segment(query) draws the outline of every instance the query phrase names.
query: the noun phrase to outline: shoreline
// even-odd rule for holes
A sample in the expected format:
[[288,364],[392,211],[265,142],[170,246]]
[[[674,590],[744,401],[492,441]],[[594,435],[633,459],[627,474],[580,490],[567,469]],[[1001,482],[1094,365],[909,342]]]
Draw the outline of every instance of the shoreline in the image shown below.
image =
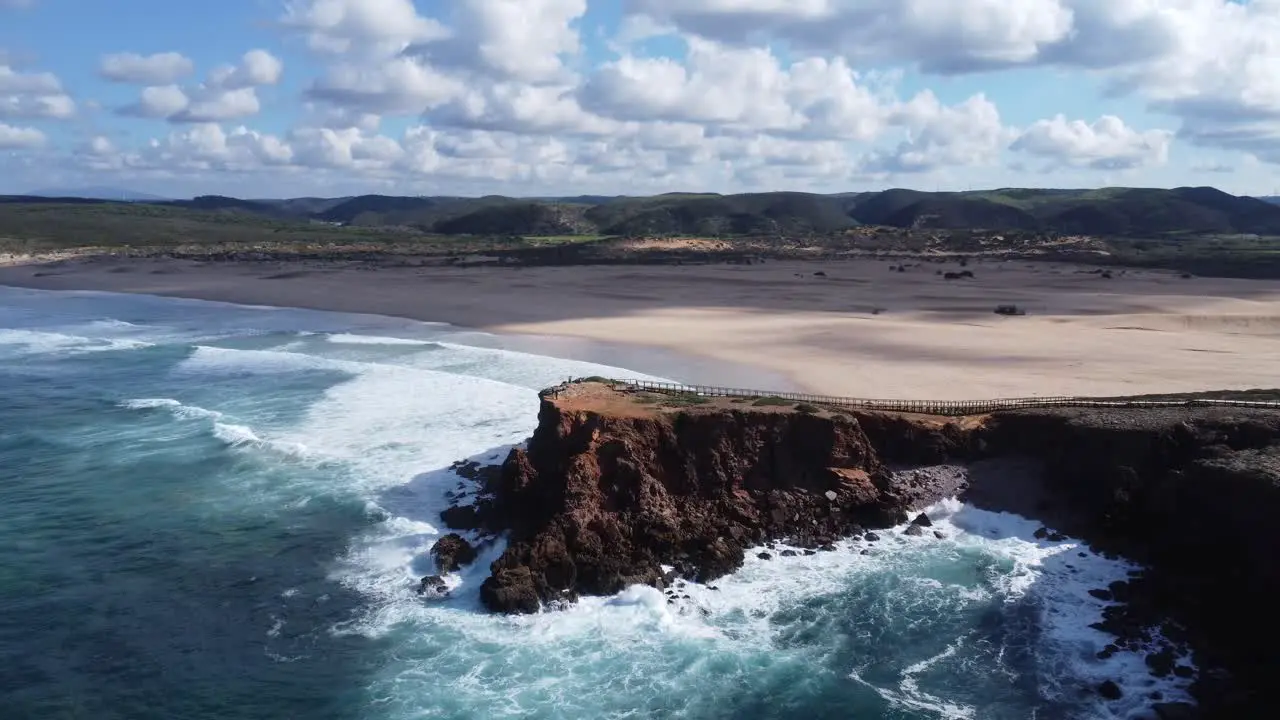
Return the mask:
[[[364,314],[449,325],[499,335],[515,349],[551,344],[567,356],[653,374],[647,367],[687,366],[681,382],[809,392],[865,398],[963,400],[1054,395],[1109,396],[1276,387],[1274,368],[1280,361],[1280,291],[1265,281],[1183,277],[1164,270],[1129,270],[1103,280],[1094,268],[1043,263],[970,262],[971,280],[945,281],[940,274],[955,265],[874,260],[773,262],[763,265],[492,267],[410,267],[354,262],[204,262],[164,259],[98,258],[0,266],[0,285],[37,289],[117,292],[266,306]],[[992,312],[1002,302],[1025,308],[1027,316],[1005,318]]]
[[356,326],[342,329],[361,335],[376,335],[412,340],[420,340],[420,328],[427,327],[447,331],[450,335],[445,342],[471,347],[506,351],[612,367],[644,375],[666,378],[675,382],[691,384],[710,384],[728,376],[739,379],[745,387],[762,387],[787,392],[798,389],[784,377],[745,364],[730,364],[682,354],[661,348],[623,344],[582,338],[535,334],[491,332],[480,328],[469,328],[446,322],[390,315],[333,310],[323,308],[257,304],[174,295],[82,289],[49,290],[0,283],[0,294],[7,290],[139,298],[196,303],[252,310],[311,312],[350,319]]

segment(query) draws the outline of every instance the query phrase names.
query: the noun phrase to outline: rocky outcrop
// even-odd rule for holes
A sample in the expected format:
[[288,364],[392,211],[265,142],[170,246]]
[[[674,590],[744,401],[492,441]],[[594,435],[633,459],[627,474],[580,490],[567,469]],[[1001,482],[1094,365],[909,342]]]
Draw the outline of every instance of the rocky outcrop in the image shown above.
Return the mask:
[[[1054,518],[1056,528],[1085,539],[1094,545],[1141,561],[1151,568],[1138,586],[1131,582],[1125,597],[1114,597],[1129,604],[1108,610],[1104,629],[1121,634],[1160,615],[1175,620],[1204,672],[1197,681],[1197,695],[1221,706],[1224,717],[1253,717],[1251,708],[1263,708],[1262,691],[1280,669],[1280,619],[1276,612],[1276,598],[1280,596],[1280,565],[1275,558],[1280,546],[1280,414],[1264,411],[1200,409],[1103,411],[1091,410],[1032,411],[996,414],[977,432],[988,454],[1026,455],[1039,460],[1052,506],[1039,509]],[[1227,669],[1233,681],[1212,668]]]
[[435,559],[437,570],[442,573],[449,573],[454,572],[464,565],[472,563],[477,558],[477,550],[461,536],[456,533],[449,533],[440,538],[432,547],[431,553]]
[[[1266,411],[1214,409],[1017,411],[963,419],[693,402],[652,406],[589,384],[588,389],[543,396],[537,429],[525,450],[513,450],[500,469],[483,475],[484,491],[473,509],[447,511],[450,520],[492,532],[508,532],[509,544],[480,590],[484,605],[501,612],[530,612],[587,594],[612,594],[633,583],[662,586],[681,578],[708,582],[741,566],[746,549],[775,539],[813,550],[828,549],[839,538],[908,521],[921,506],[959,492],[970,502],[1035,518],[1045,523],[1045,540],[1067,533],[1148,564],[1150,572],[1124,586],[1097,590],[1122,604],[1109,609],[1102,628],[1123,637],[1167,618],[1181,629],[1177,642],[1193,647],[1200,668],[1216,668],[1197,677],[1197,693],[1243,718],[1258,705],[1267,678],[1277,672],[1280,625],[1273,608],[1280,586],[1280,450],[1280,416]],[[966,474],[902,468],[942,463],[966,465]],[[1154,652],[1151,670],[1179,673]],[[928,518],[916,517],[911,533],[930,534]]]
[[820,548],[866,527],[883,527],[905,520],[915,493],[900,494],[857,420],[849,416],[731,410],[692,412],[607,413],[544,397],[537,429],[526,450],[514,450],[504,464],[484,517],[488,527],[509,529],[509,545],[481,590],[482,601],[491,609],[507,612],[533,611],[542,603],[573,599],[581,594],[610,594],[636,583],[662,586],[664,564],[674,566],[676,576],[710,581],[740,567],[745,549],[771,539],[785,539],[801,547]]

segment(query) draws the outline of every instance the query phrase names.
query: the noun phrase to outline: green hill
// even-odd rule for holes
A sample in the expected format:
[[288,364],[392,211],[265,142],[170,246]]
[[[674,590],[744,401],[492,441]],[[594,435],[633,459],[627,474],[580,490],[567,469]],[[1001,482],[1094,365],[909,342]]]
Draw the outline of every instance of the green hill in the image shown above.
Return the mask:
[[[1235,196],[1206,186],[1176,188],[1024,189],[1012,188],[967,192],[927,192],[905,189],[825,195],[797,192],[776,192],[723,195],[711,193],[674,193],[645,197],[578,196],[561,198],[360,196],[343,198],[247,199],[207,195],[188,200],[116,204],[191,211],[204,218],[235,217],[271,223],[322,223],[375,230],[380,228],[448,235],[520,237],[573,236],[692,236],[715,237],[750,236],[793,238],[840,234],[857,225],[936,230],[987,230],[1134,238],[1249,235],[1280,236],[1280,204],[1256,198]],[[0,197],[0,207],[56,203],[66,207],[113,203],[98,199],[56,199],[25,196]],[[143,217],[137,209],[128,216]]]
[[858,224],[845,210],[845,202],[836,197],[794,192],[777,192],[737,195],[707,195],[673,194],[642,198],[626,198],[598,205],[587,211],[586,218],[595,223],[602,233],[613,235],[711,235],[831,233]]
[[459,216],[439,220],[432,225],[433,232],[444,234],[547,236],[578,235],[593,235],[594,225],[583,217],[588,206],[542,202],[512,202],[498,203],[476,209]]
[[924,227],[946,229],[1037,230],[1101,236],[1162,235],[1173,233],[1235,233],[1280,234],[1280,207],[1255,198],[1234,196],[1209,187],[1187,187],[1171,189],[1117,188],[1071,190],[1006,189],[971,192],[928,193],[906,190],[891,190],[857,198],[849,213],[863,223],[901,227]]

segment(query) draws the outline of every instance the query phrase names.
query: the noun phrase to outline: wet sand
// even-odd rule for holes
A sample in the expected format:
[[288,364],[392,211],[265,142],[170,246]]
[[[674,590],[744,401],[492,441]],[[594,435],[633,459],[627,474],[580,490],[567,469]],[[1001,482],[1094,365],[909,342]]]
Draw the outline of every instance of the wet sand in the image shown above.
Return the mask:
[[[603,342],[618,347],[648,348],[749,366],[812,392],[875,398],[962,399],[1047,395],[1111,395],[1280,386],[1280,283],[1265,281],[1183,277],[1164,270],[1114,270],[1109,280],[1083,267],[1014,261],[969,263],[974,278],[947,281],[938,273],[962,270],[956,263],[907,262],[906,272],[890,270],[898,261],[780,262],[748,266],[591,266],[522,268],[390,267],[329,263],[208,263],[155,259],[67,261],[45,266],[11,262],[0,268],[0,284],[34,288],[142,293],[241,303],[376,314],[447,323],[489,331]],[[996,304],[1018,304],[1028,315],[1009,318],[992,313]],[[723,384],[734,384],[742,373],[728,373]],[[610,364],[627,366],[625,351]],[[704,366],[696,380],[713,375]]]

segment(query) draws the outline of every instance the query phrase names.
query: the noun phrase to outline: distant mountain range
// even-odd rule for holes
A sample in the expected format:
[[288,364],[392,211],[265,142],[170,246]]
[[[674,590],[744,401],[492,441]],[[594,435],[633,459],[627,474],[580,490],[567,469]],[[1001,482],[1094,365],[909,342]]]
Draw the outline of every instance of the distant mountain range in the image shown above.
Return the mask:
[[89,187],[63,188],[52,188],[33,191],[26,193],[27,196],[49,198],[75,198],[132,202],[142,202],[165,201],[170,198],[133,191],[126,189],[103,186],[91,186]]
[[[404,227],[431,233],[487,236],[696,235],[700,236],[829,234],[862,224],[944,230],[1048,231],[1066,234],[1136,237],[1190,233],[1280,235],[1280,198],[1238,197],[1207,186],[1170,189],[1124,188],[1078,189],[1005,189],[965,192],[924,192],[906,189],[827,195],[793,192],[735,194],[675,193],[644,197],[579,196],[554,198],[361,196],[337,198],[242,199],[222,196],[202,196],[187,200],[165,200],[111,188],[82,188],[74,190],[88,202],[127,200],[183,208],[202,212],[248,214],[281,221],[295,220],[367,227]],[[49,202],[50,196],[69,197],[60,191],[43,191],[39,198],[10,196],[0,202]]]

